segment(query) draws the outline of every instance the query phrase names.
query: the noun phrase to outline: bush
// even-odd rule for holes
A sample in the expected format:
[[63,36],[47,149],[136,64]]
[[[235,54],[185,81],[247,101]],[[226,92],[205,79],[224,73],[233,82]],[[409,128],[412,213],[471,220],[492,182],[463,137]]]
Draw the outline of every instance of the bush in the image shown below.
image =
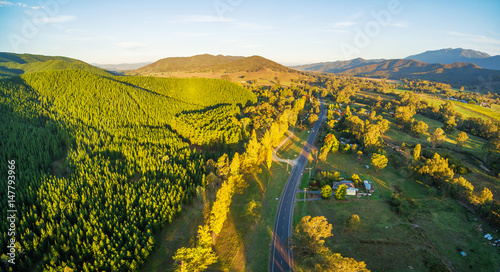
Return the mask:
[[397,207],[401,205],[402,204],[402,200],[400,199],[398,194],[394,193],[393,194],[392,192],[391,197],[389,201],[389,204],[393,207]]
[[359,188],[359,185],[362,181],[360,177],[356,174],[353,174],[351,177],[351,181],[353,181],[355,185],[356,188]]
[[345,199],[347,191],[347,186],[343,184],[340,184],[335,192],[335,197],[337,200],[341,200]]
[[327,185],[323,186],[325,187],[322,187],[321,191],[321,195],[323,199],[327,199],[331,197],[332,195],[332,190],[331,186]]
[[361,223],[360,220],[359,216],[356,214],[352,214],[349,219],[347,223],[347,229],[351,231],[356,231],[360,224]]

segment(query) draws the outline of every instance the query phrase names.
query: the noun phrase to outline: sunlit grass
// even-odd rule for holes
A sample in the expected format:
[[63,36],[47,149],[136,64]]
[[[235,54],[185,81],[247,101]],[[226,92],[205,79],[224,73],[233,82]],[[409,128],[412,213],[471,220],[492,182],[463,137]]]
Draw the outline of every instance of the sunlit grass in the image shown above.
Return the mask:
[[[367,267],[374,271],[406,271],[410,265],[415,272],[433,270],[428,265],[433,262],[442,263],[441,259],[448,259],[456,271],[495,271],[500,261],[500,256],[494,247],[487,245],[481,234],[474,231],[476,223],[466,220],[473,215],[454,200],[447,197],[441,198],[431,192],[432,188],[406,177],[398,170],[390,166],[376,173],[373,169],[364,167],[368,158],[358,161],[355,155],[347,154],[333,154],[328,156],[328,162],[319,164],[324,171],[338,171],[349,176],[353,173],[359,174],[361,178],[373,180],[376,190],[373,196],[383,196],[379,198],[373,197],[369,200],[359,200],[354,198],[348,201],[325,200],[296,204],[299,211],[295,216],[325,216],[333,226],[334,237],[327,240],[326,244],[334,251],[367,263]],[[410,217],[397,215],[386,201],[395,190],[396,185],[416,205]],[[345,224],[351,214],[358,214],[362,223],[356,232],[347,231]],[[467,252],[468,256],[464,259],[459,253],[459,249]]]
[[300,154],[305,142],[307,139],[309,135],[308,130],[303,130],[295,129],[294,136],[293,136],[277,151],[277,155],[282,158],[285,159],[296,159]]

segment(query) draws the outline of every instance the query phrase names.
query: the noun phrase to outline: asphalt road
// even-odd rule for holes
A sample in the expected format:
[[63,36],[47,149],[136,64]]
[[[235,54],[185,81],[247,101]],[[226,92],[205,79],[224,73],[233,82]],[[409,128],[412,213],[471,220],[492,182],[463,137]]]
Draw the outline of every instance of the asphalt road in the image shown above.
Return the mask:
[[294,266],[292,250],[288,248],[288,239],[292,233],[292,227],[293,213],[297,190],[304,170],[307,163],[307,159],[313,146],[313,144],[317,136],[320,125],[325,116],[326,112],[323,102],[321,102],[321,109],[318,120],[315,124],[313,129],[309,136],[306,144],[302,150],[296,165],[292,168],[291,173],[281,195],[277,212],[275,219],[271,245],[269,271],[273,272],[278,271],[291,271],[291,268]]

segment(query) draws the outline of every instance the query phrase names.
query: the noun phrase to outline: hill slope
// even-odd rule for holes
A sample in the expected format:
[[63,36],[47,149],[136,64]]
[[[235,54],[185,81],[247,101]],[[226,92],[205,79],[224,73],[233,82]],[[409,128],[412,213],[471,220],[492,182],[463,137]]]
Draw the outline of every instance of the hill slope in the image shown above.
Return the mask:
[[288,84],[293,80],[299,79],[303,74],[296,70],[284,66],[268,59],[258,56],[245,57],[231,56],[225,56],[219,55],[217,56],[207,55],[199,55],[191,57],[171,58],[163,59],[129,73],[129,74],[154,76],[183,77],[223,78],[235,81],[249,83],[253,82],[266,85],[279,83]]
[[339,73],[345,70],[345,69],[349,69],[358,67],[370,64],[377,63],[384,61],[383,59],[379,60],[367,60],[360,58],[356,58],[356,59],[344,61],[329,62],[325,62],[305,65],[293,66],[291,68],[303,71],[321,72],[330,73]]
[[297,71],[287,67],[265,58],[258,56],[252,56],[232,61],[226,64],[222,64],[210,67],[210,69],[217,71],[222,70],[227,73],[242,72],[256,72],[264,70],[269,70],[274,72],[297,73]]
[[55,56],[48,56],[28,54],[19,54],[0,52],[0,78],[19,75],[26,73],[46,71],[57,70],[82,70],[92,72],[96,74],[109,76],[111,74],[102,69],[98,68],[79,60],[65,57]]
[[[237,117],[241,110],[238,104],[256,103],[257,98],[251,91],[228,81],[208,79],[144,78],[104,76],[81,70],[59,70],[31,73],[0,79],[0,157],[4,161],[15,161],[15,172],[23,181],[16,184],[16,195],[23,199],[15,204],[19,215],[17,235],[22,238],[15,244],[24,250],[16,259],[16,271],[63,271],[67,266],[77,271],[136,271],[152,251],[155,239],[153,234],[169,223],[182,211],[184,203],[190,203],[195,196],[197,187],[204,184],[204,159],[201,153],[193,149],[189,144],[229,146],[239,146],[242,136],[242,125]],[[0,236],[0,247],[7,248],[7,236]],[[7,233],[9,224],[0,224],[0,233]],[[0,165],[0,171],[7,174],[9,164]],[[0,197],[7,198],[7,190],[0,190]],[[7,209],[0,209],[0,216],[7,217]]]
[[457,48],[455,49],[449,48],[446,49],[434,50],[406,57],[405,59],[410,59],[428,63],[433,63],[450,64],[458,62],[468,63],[472,63],[477,65],[483,68],[500,70],[500,56],[493,56],[493,57],[486,53],[478,51],[467,49]]
[[189,57],[177,57],[167,58],[161,59],[153,63],[141,68],[137,69],[137,71],[142,73],[147,72],[162,72],[185,71],[194,71],[218,65],[222,65],[244,57],[233,56],[229,56],[217,55],[217,56],[206,54]]
[[488,69],[500,70],[500,55],[496,55],[488,58],[481,59],[477,59],[472,62],[481,67]]

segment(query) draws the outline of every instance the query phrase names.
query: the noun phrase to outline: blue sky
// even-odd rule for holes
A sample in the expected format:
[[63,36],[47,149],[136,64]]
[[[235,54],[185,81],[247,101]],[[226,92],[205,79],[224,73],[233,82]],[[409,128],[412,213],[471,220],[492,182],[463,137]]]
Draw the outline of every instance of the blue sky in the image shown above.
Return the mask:
[[482,51],[492,55],[500,55],[500,0],[472,1],[451,0],[435,1],[421,0],[345,1],[332,0],[316,1],[210,0],[157,1],[55,0],[31,1],[0,1],[0,51],[9,52],[68,56],[92,63],[127,63],[153,61],[166,57],[195,55],[204,53],[243,56],[260,55],[284,64],[297,64],[348,59],[359,57],[370,59],[377,58],[401,58],[428,50],[459,47]]

